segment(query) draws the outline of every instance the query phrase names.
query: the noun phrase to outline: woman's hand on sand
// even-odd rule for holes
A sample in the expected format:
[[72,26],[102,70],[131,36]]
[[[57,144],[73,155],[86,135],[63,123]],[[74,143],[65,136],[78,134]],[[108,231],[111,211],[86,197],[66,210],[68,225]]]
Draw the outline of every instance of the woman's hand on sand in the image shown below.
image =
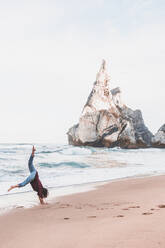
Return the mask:
[[44,198],[39,197],[40,203],[42,205],[47,205],[49,204],[42,199]]

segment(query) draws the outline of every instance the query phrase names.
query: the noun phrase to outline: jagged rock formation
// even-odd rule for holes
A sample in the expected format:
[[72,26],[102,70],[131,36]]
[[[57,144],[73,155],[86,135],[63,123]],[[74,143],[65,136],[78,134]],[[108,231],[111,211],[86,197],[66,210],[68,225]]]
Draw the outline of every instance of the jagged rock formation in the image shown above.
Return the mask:
[[106,66],[106,62],[103,60],[101,67],[96,77],[93,88],[90,94],[84,107],[81,115],[78,124],[70,128],[68,132],[68,138],[69,144],[80,146],[80,145],[97,146],[113,147],[118,146],[122,148],[143,148],[151,146],[151,140],[153,136],[151,132],[147,128],[144,123],[140,109],[133,111],[124,104],[121,99],[121,93],[120,88],[116,88],[111,90],[109,88],[109,77],[107,73]]
[[152,146],[154,147],[161,148],[165,148],[165,124],[162,126],[161,126],[157,133],[155,135],[152,139]]

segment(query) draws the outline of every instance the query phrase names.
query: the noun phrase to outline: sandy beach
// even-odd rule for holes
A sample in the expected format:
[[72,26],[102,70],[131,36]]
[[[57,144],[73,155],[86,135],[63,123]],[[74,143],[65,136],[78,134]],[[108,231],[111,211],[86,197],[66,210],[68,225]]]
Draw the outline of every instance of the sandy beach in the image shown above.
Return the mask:
[[71,195],[59,198],[52,204],[43,206],[39,206],[29,209],[18,209],[0,217],[0,248],[20,248],[24,247],[47,248],[105,248],[110,247],[125,248],[148,247],[153,248],[160,247],[165,248],[165,242],[164,235],[165,225],[165,176],[150,177],[115,181],[98,187],[94,190],[88,192]]

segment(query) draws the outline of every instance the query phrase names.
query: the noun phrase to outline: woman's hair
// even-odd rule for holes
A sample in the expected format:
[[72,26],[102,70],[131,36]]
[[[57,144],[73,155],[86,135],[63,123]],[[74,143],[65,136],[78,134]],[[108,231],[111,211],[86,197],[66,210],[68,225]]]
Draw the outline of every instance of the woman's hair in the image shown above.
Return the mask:
[[43,188],[42,191],[43,198],[46,198],[47,197],[49,193],[47,189],[45,188]]

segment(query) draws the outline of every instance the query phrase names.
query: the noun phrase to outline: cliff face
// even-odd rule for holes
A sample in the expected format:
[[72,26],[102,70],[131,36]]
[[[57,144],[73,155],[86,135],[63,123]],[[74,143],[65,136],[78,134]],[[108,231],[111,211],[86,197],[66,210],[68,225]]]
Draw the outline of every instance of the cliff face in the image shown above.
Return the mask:
[[155,135],[152,139],[152,146],[154,147],[161,148],[165,148],[165,124],[162,126],[161,126],[157,133]]
[[69,144],[75,145],[102,146],[109,147],[113,147],[118,146],[124,148],[133,148],[150,147],[153,136],[152,134],[145,125],[142,116],[141,111],[137,110],[133,111],[124,104],[121,99],[121,92],[119,88],[117,88],[110,90],[109,87],[109,77],[106,70],[106,64],[104,60],[97,75],[91,92],[84,107],[81,115],[78,124],[70,128],[67,134],[68,138]]

